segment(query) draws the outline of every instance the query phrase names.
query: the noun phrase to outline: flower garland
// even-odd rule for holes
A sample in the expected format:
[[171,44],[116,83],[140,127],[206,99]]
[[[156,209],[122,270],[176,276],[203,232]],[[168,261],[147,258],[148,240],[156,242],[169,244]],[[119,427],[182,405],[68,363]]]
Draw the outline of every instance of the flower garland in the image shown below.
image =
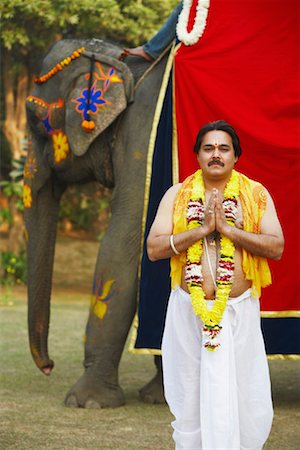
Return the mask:
[[51,69],[45,74],[39,77],[34,77],[34,82],[37,84],[41,84],[46,82],[53,76],[60,71],[63,70],[64,67],[68,65],[74,60],[80,57],[83,52],[84,52],[85,48],[83,47],[76,50],[69,56],[58,63]]
[[190,12],[193,0],[183,0],[183,8],[179,16],[179,17],[176,29],[179,40],[188,46],[197,43],[201,36],[202,36],[206,26],[206,21],[208,13],[208,9],[210,5],[210,0],[198,0],[197,3],[196,14],[193,27],[189,33],[187,30]]
[[[204,344],[204,347],[211,351],[217,349],[220,345],[216,338],[219,334],[221,329],[220,323],[227,303],[233,282],[234,272],[234,252],[235,250],[233,242],[225,236],[221,234],[220,243],[220,256],[216,282],[217,287],[216,292],[216,296],[212,308],[208,310],[204,292],[202,288],[203,279],[202,270],[201,259],[203,252],[203,241],[200,240],[187,249],[187,259],[185,279],[187,283],[194,311],[197,316],[199,316],[203,323],[203,335],[208,338]],[[191,197],[187,209],[187,229],[191,230],[202,225],[204,217],[204,207],[205,189],[201,169],[195,173],[193,181]],[[237,201],[239,193],[239,177],[237,172],[233,169],[231,177],[225,188],[223,206],[227,223],[233,226],[236,218],[237,208]]]

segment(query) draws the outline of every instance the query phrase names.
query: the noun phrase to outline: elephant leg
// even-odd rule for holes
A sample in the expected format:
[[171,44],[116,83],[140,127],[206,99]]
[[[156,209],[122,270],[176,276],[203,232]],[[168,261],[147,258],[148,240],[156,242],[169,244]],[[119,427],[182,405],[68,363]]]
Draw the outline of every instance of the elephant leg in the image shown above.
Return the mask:
[[85,371],[82,376],[66,395],[65,402],[66,406],[91,408],[112,407],[123,405],[125,401],[123,391],[119,385],[118,378],[118,369],[121,356],[136,309],[136,298],[140,237],[139,230],[128,222],[119,220],[115,216],[102,242],[99,256],[96,267],[91,307],[86,330],[85,355],[84,365]]
[[145,403],[158,404],[165,403],[165,399],[164,395],[163,384],[162,360],[161,356],[154,356],[154,360],[157,371],[155,375],[152,380],[148,383],[139,391],[140,397]]

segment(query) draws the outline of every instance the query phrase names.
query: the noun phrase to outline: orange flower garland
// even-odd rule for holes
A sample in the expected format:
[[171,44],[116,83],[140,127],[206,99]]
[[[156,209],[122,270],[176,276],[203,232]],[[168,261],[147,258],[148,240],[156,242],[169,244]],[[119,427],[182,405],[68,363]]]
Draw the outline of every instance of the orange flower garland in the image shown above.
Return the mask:
[[33,96],[29,95],[26,100],[31,103],[33,103],[43,108],[62,108],[64,105],[64,100],[60,98],[56,101],[58,102],[48,103],[37,97]]
[[35,83],[40,84],[47,82],[49,79],[60,71],[65,67],[69,65],[72,61],[80,57],[83,52],[84,52],[85,48],[83,47],[76,50],[69,56],[58,63],[51,69],[45,74],[39,77],[35,77],[34,80]]

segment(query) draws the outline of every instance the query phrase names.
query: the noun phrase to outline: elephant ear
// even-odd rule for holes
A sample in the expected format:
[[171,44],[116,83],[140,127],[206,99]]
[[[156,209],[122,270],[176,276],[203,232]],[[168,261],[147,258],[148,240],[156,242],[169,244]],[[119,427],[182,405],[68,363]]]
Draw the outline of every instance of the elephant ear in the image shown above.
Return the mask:
[[[81,56],[86,58],[85,62],[81,65],[82,69],[81,73],[77,72],[70,91],[66,99],[66,131],[72,152],[77,156],[83,155],[97,136],[106,129],[127,106],[133,99],[133,90],[134,86],[133,77],[131,72],[127,65],[111,57],[105,55],[95,54],[85,51]],[[93,55],[95,59],[94,63],[91,67]],[[87,125],[92,124],[93,128],[89,129]],[[92,80],[89,79],[92,72]]]

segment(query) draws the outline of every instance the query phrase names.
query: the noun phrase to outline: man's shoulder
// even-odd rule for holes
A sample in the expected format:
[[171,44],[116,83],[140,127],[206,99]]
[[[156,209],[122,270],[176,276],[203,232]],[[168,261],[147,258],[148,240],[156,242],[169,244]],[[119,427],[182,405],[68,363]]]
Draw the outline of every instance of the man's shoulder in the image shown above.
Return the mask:
[[181,189],[182,185],[182,183],[178,183],[173,185],[168,189],[167,193],[169,193],[169,195],[176,195],[179,190]]
[[176,197],[178,192],[179,192],[182,185],[182,183],[178,183],[176,184],[171,186],[165,193],[162,199],[163,202],[168,202],[173,201]]

